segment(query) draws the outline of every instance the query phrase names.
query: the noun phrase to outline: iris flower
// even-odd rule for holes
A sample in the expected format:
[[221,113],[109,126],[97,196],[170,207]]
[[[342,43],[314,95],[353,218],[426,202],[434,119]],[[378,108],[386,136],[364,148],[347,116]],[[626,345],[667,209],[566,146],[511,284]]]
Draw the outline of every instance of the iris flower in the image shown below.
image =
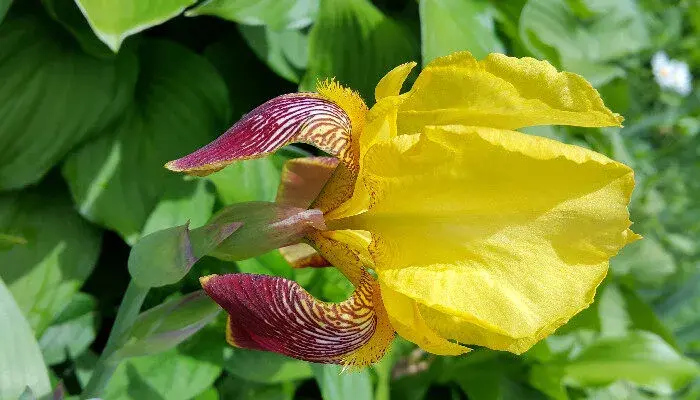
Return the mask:
[[369,110],[358,94],[332,80],[319,83],[316,93],[282,94],[253,110],[216,140],[193,153],[165,165],[172,170],[203,176],[238,160],[264,156],[291,142],[309,143],[334,156],[293,159],[287,162],[276,202],[311,211],[323,218],[304,234],[303,242],[281,250],[296,267],[333,265],[356,286],[350,298],[340,304],[318,301],[295,282],[277,277],[248,274],[213,275],[200,278],[205,291],[228,312],[227,341],[234,346],[271,351],[308,361],[363,366],[380,360],[396,333],[431,353],[445,355],[466,353],[470,344],[522,354],[590,304],[608,269],[609,259],[638,236],[630,230],[628,205],[634,184],[632,169],[593,151],[516,131],[532,125],[570,125],[584,127],[620,126],[623,117],[608,110],[596,91],[583,77],[558,71],[545,61],[492,54],[479,62],[465,51],[434,60],[424,68],[409,91],[401,93],[402,85],[416,63],[401,64],[381,79],[375,90],[376,104]]

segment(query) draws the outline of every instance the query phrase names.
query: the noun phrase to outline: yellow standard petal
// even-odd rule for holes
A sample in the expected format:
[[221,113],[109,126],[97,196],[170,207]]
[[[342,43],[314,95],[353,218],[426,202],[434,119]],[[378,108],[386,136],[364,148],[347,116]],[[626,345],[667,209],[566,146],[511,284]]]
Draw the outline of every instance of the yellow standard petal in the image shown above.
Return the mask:
[[[591,303],[597,287],[607,272],[608,260],[631,239],[628,204],[634,183],[632,169],[590,150],[512,131],[466,126],[426,127],[424,134],[399,136],[390,141],[375,144],[366,155],[361,178],[372,198],[369,211],[352,217],[328,222],[329,229],[355,229],[371,231],[373,239],[370,249],[381,285],[416,301],[426,325],[445,338],[520,353],[554,330]],[[386,302],[389,316],[401,314],[398,303]]]
[[481,61],[477,61],[466,51],[433,60],[423,69],[400,108],[399,117],[399,132],[409,134],[421,132],[423,126],[455,124],[511,129],[539,125],[568,125],[588,127],[619,126],[623,118],[606,108],[597,91],[581,76],[567,72],[558,72],[550,63],[529,58],[516,58],[498,54],[491,54]]

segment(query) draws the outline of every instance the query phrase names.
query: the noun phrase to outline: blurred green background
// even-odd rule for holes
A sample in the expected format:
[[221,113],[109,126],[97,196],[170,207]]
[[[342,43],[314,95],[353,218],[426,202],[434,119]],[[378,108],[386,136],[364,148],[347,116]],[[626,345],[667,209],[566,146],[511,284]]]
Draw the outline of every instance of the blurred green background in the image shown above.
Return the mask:
[[[0,0],[0,279],[0,398],[21,392],[27,376],[49,376],[50,382],[37,383],[33,391],[44,392],[61,381],[67,396],[79,394],[103,347],[129,279],[126,264],[131,244],[145,234],[191,220],[192,226],[202,225],[216,209],[235,202],[274,199],[283,161],[315,151],[306,146],[289,146],[271,157],[238,163],[204,179],[188,179],[165,170],[162,165],[212,140],[250,109],[278,94],[312,89],[319,78],[333,77],[359,91],[371,106],[374,84],[395,65],[412,60],[422,63],[457,50],[470,50],[478,59],[493,51],[548,60],[557,67],[584,75],[599,91],[608,106],[627,118],[623,129],[531,128],[526,131],[594,149],[635,168],[637,184],[631,207],[634,229],[646,238],[629,246],[615,259],[593,305],[521,357],[480,348],[462,357],[432,357],[399,338],[381,363],[360,372],[339,374],[339,367],[310,364],[269,353],[232,349],[225,344],[222,315],[176,349],[123,361],[109,385],[104,399],[323,399],[332,400],[441,399],[700,399],[700,91],[659,87],[649,61],[660,50],[700,75],[700,1],[643,0],[209,0]],[[144,310],[199,289],[197,277],[209,273],[238,271],[270,274],[295,279],[320,299],[343,300],[352,288],[335,269],[291,270],[277,251],[235,264],[204,258],[182,282],[150,291]],[[676,63],[666,72],[675,73],[683,65]]]

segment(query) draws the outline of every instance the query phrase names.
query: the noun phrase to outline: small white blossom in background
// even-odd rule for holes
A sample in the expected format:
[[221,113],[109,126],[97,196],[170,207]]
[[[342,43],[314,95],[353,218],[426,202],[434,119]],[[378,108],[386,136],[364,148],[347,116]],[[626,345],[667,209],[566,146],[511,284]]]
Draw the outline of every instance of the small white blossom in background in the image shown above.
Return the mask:
[[652,57],[651,64],[653,73],[656,81],[661,88],[672,90],[684,96],[688,95],[691,91],[692,87],[691,81],[692,79],[688,65],[684,62],[676,60],[672,60],[663,52],[658,52]]

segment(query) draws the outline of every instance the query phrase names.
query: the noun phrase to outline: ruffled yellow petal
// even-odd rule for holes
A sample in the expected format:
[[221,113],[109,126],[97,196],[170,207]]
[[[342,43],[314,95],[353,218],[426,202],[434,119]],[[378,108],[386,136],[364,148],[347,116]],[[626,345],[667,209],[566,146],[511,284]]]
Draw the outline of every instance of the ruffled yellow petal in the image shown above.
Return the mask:
[[398,96],[402,87],[404,82],[412,70],[417,64],[416,62],[409,62],[400,65],[394,68],[381,79],[375,88],[375,98],[377,102],[383,98],[391,96]]
[[412,299],[381,284],[381,291],[385,307],[389,313],[389,319],[392,325],[398,334],[404,338],[416,344],[424,350],[434,354],[443,355],[457,355],[465,353],[471,350],[470,348],[453,343],[440,336],[432,329],[427,325],[418,308],[418,304]]
[[[590,150],[512,131],[478,127],[442,126],[428,127],[422,135],[405,135],[373,145],[364,160],[365,166],[360,177],[373,199],[369,211],[353,217],[331,222],[330,229],[360,229],[372,232],[373,240],[370,250],[382,285],[413,299],[428,311],[424,317],[427,325],[442,334],[462,342],[521,352],[568,320],[592,301],[597,286],[606,274],[608,260],[630,240],[628,204],[634,183],[632,171],[627,167]],[[467,323],[453,330],[440,313]],[[387,303],[389,316],[397,312]]]
[[427,65],[420,74],[400,109],[399,116],[399,133],[404,134],[419,133],[423,126],[455,124],[511,129],[539,125],[570,125],[588,127],[619,126],[623,118],[606,108],[597,91],[582,77],[568,72],[559,72],[547,62],[528,58],[514,58],[499,54],[491,54],[481,61],[477,61],[466,51],[436,59]]

